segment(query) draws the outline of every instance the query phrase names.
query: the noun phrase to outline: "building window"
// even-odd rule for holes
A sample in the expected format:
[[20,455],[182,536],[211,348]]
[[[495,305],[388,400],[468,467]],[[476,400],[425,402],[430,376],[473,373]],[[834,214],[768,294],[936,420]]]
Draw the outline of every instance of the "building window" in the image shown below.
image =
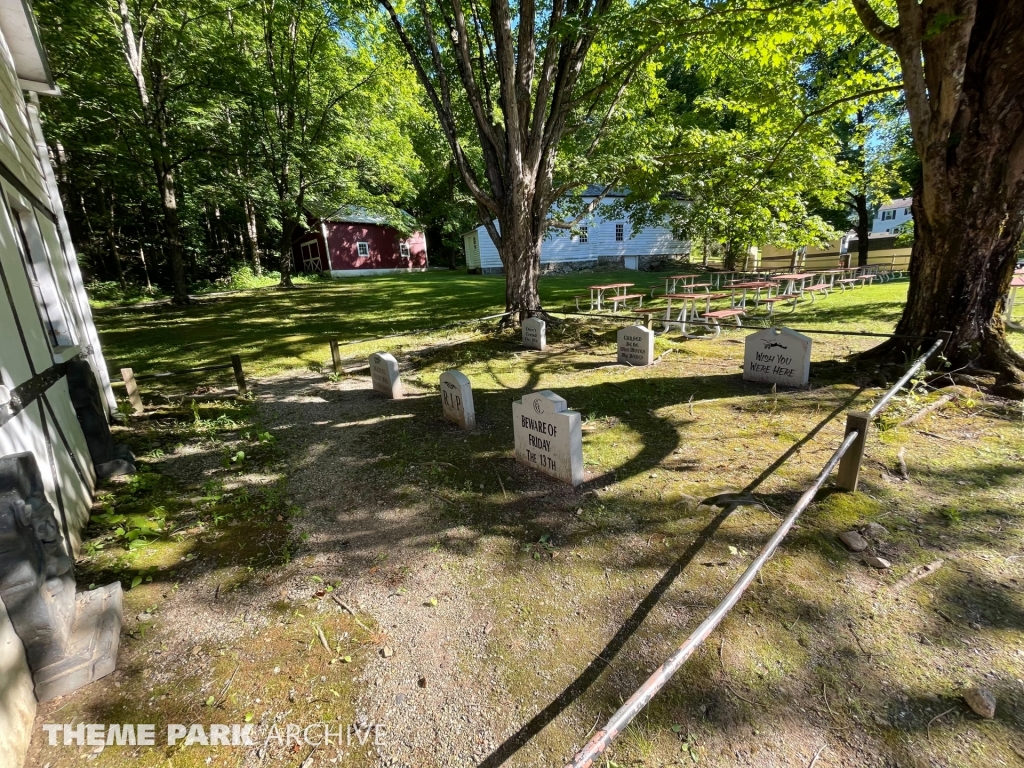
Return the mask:
[[367,242],[357,242],[357,252],[358,256],[364,258],[369,257],[369,248]]
[[408,242],[400,242],[400,254],[401,258],[407,259],[411,258],[410,248]]
[[588,243],[588,226],[583,226],[579,228],[579,243]]
[[904,215],[908,215],[909,216],[911,212],[911,210],[908,206],[907,208],[904,208],[903,211]]
[[684,239],[680,230],[673,228],[670,236],[672,241],[676,241],[678,242]]
[[51,266],[45,254],[43,242],[32,213],[9,208],[12,224],[16,237],[20,255],[23,261],[39,314],[51,347],[66,347],[74,344]]
[[615,242],[622,242],[624,239],[624,224],[618,222],[615,226]]

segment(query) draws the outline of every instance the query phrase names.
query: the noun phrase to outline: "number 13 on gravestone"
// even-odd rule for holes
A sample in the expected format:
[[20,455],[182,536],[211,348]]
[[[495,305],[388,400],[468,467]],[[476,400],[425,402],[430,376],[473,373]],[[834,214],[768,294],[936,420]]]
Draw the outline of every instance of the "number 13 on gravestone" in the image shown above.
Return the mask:
[[521,401],[513,401],[515,453],[519,462],[574,486],[583,483],[583,466],[580,413],[568,410],[565,400],[549,390],[525,395]]

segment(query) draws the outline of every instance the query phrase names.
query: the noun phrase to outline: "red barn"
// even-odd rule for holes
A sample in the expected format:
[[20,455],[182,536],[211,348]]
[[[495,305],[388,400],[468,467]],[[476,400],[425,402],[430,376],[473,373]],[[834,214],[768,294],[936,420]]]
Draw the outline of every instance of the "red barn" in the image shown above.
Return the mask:
[[426,238],[420,230],[407,235],[383,218],[360,208],[343,207],[332,215],[318,221],[310,221],[308,229],[300,231],[293,240],[293,262],[297,272],[328,273],[333,277],[340,277],[425,271],[427,267]]

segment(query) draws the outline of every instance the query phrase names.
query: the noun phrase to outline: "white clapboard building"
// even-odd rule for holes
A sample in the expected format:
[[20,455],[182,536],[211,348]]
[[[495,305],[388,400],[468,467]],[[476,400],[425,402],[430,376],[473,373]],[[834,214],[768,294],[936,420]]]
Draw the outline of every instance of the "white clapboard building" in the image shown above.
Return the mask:
[[[629,269],[643,269],[650,263],[669,258],[683,258],[690,254],[690,242],[674,234],[670,227],[651,227],[634,231],[628,219],[612,207],[629,192],[621,190],[610,192],[596,207],[594,211],[573,230],[551,228],[542,244],[540,260],[542,271],[568,271],[587,268],[601,264],[617,264]],[[504,270],[496,247],[484,226],[480,227],[463,235],[467,271],[496,275]],[[589,204],[604,191],[602,187],[591,184],[582,196],[584,202]]]
[[120,619],[120,586],[83,593],[76,590],[73,563],[88,516],[97,477],[132,470],[130,454],[114,448],[108,426],[115,404],[58,193],[39,119],[39,94],[58,95],[29,5],[25,0],[0,0],[0,766],[22,766],[38,703],[66,692],[112,670]]

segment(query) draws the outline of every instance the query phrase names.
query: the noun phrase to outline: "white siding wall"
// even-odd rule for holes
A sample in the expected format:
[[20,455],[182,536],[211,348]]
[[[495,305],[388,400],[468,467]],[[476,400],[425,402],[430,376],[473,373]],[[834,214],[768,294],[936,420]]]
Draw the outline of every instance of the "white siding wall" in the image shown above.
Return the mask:
[[[98,371],[101,387],[109,397],[105,367],[81,284],[81,277],[52,178],[41,135],[19,87],[8,47],[0,34],[0,384],[12,390],[67,359],[80,348]],[[66,379],[60,378],[33,402],[7,419],[6,405],[0,423],[0,456],[27,452],[33,454],[45,488],[70,552],[78,552],[81,530],[87,522],[95,479],[88,449],[71,402]],[[30,736],[35,707],[32,682],[21,643],[12,629],[5,606],[0,603],[0,766],[21,766]],[[29,266],[23,258],[12,209],[20,218],[36,269],[34,279],[42,275],[53,289],[48,298],[51,311],[63,315],[69,348],[54,347],[41,317]]]
[[[598,207],[587,223],[587,242],[580,242],[576,235],[562,229],[551,229],[542,245],[541,265],[581,262],[593,262],[605,258],[619,258],[629,255],[645,256],[650,255],[680,255],[690,252],[689,242],[674,239],[670,229],[663,227],[652,227],[633,233],[628,220],[620,218],[603,218],[602,213],[608,210],[610,203],[604,203]],[[479,242],[480,265],[484,270],[501,268],[501,263],[496,247],[482,225],[475,231]],[[622,224],[624,233],[622,242],[615,240],[616,224]],[[467,267],[470,258],[467,247]]]

